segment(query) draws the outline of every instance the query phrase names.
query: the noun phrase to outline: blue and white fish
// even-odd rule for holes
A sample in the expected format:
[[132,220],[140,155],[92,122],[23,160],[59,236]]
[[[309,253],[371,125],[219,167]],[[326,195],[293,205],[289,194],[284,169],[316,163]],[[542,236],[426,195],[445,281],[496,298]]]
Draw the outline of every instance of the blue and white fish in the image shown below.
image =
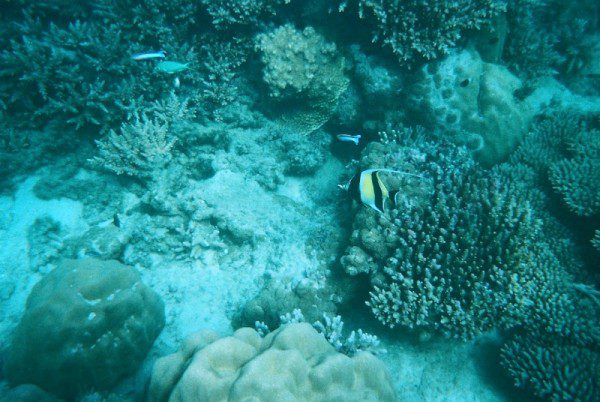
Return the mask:
[[150,52],[133,54],[131,57],[132,60],[139,61],[149,60],[156,59],[164,59],[166,56],[165,51],[161,50],[160,51],[154,52]]
[[346,142],[352,142],[356,145],[358,145],[360,140],[361,136],[360,134],[353,135],[349,134],[339,134],[336,136],[339,141]]

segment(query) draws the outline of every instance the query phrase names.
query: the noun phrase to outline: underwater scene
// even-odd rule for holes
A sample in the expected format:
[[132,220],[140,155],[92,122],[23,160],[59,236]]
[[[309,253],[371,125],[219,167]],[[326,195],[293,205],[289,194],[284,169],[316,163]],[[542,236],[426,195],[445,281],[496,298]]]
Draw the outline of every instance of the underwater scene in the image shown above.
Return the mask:
[[600,402],[600,2],[591,0],[0,0],[0,402],[438,402]]

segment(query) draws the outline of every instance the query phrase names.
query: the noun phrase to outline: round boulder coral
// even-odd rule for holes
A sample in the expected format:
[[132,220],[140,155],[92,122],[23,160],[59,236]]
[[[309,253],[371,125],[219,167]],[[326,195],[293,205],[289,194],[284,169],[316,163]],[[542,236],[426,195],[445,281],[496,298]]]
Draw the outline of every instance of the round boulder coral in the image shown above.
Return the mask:
[[93,259],[65,260],[34,287],[28,298],[24,315],[15,331],[5,367],[5,373],[12,384],[33,383],[46,390],[65,398],[72,398],[89,389],[108,389],[124,377],[134,372],[145,356],[164,325],[164,305],[158,295],[141,282],[139,274],[132,268],[115,261],[104,261]]
[[183,402],[200,401],[289,401],[395,401],[395,394],[388,375],[382,362],[366,351],[350,357],[337,352],[311,325],[304,323],[286,325],[262,338],[251,328],[242,328],[229,337],[222,338],[210,331],[200,332],[189,337],[180,351],[158,360],[153,370],[149,392],[149,402],[173,400]]

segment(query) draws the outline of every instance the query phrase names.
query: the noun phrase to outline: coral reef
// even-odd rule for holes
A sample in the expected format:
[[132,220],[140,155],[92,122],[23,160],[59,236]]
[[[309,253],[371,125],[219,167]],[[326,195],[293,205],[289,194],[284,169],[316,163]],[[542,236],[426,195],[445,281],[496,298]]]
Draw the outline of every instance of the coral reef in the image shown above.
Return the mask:
[[247,302],[232,318],[232,326],[236,328],[253,326],[256,321],[261,322],[269,328],[278,328],[281,324],[281,317],[297,309],[301,310],[306,322],[313,322],[318,320],[325,314],[332,314],[336,312],[335,302],[339,297],[329,283],[323,284],[312,280],[304,279],[286,286],[283,281],[269,281],[257,296]]
[[[543,302],[561,291],[567,278],[556,258],[543,242],[532,248],[532,240],[539,237],[541,227],[519,189],[508,187],[496,176],[480,171],[463,151],[450,147],[444,150],[428,141],[408,148],[392,142],[385,147],[368,146],[364,164],[374,160],[387,161],[376,165],[396,170],[420,172],[425,187],[430,180],[434,190],[427,196],[403,195],[399,201],[401,206],[391,211],[389,218],[373,216],[372,211],[362,210],[356,215],[350,247],[341,262],[348,273],[368,272],[374,287],[368,303],[377,318],[391,328],[399,326],[428,332],[437,331],[447,336],[468,339],[497,326],[508,328],[527,319],[538,310],[544,310]],[[411,152],[412,156],[396,157]],[[400,191],[409,186],[405,182]]]
[[[479,161],[487,166],[503,161],[518,144],[527,131],[533,113],[526,104],[515,99],[513,93],[521,88],[521,82],[505,68],[495,64],[483,62],[475,50],[464,50],[452,53],[443,60],[425,65],[416,75],[411,86],[408,90],[408,97],[415,121],[431,129],[442,131],[442,135],[462,144],[466,143],[471,147]],[[469,140],[469,137],[479,137],[479,141]]]
[[598,131],[598,113],[583,115],[566,111],[559,111],[546,115],[535,125],[511,158],[511,163],[528,165],[536,175],[536,187],[547,193],[552,193],[551,187],[573,214],[583,217],[588,225],[596,230],[598,224],[597,217],[600,212],[600,190],[599,186],[600,158],[600,131]]
[[8,379],[13,384],[32,383],[63,397],[72,398],[90,388],[105,389],[112,387],[119,380],[135,371],[143,359],[164,325],[164,305],[156,293],[141,283],[139,274],[133,269],[114,261],[84,260],[65,260],[33,288],[28,298],[25,313],[14,333],[4,369]]
[[163,169],[172,157],[170,152],[175,140],[168,132],[169,128],[165,123],[158,120],[151,120],[145,115],[137,118],[131,123],[123,123],[118,134],[111,130],[106,138],[97,142],[99,150],[99,155],[90,160],[93,165],[99,166],[118,174],[125,174],[136,177],[143,178],[151,177],[159,170]]
[[544,76],[557,76],[575,90],[579,92],[597,96],[599,88],[597,83],[587,75],[597,69],[598,39],[598,21],[596,17],[598,10],[598,3],[588,0],[582,1],[577,4],[555,0],[541,2],[529,0],[517,0],[509,2],[508,16],[510,35],[508,36],[503,57],[513,71],[517,72],[523,79],[534,80]]
[[525,337],[516,341],[512,341],[503,348],[503,363],[515,381],[516,386],[529,388],[537,395],[545,400],[554,401],[592,401],[600,399],[600,352],[578,346],[557,344],[544,344],[529,337]]
[[373,32],[373,41],[380,42],[391,49],[401,62],[409,65],[424,60],[431,60],[448,53],[452,48],[456,47],[458,42],[466,31],[478,29],[491,22],[494,17],[505,10],[506,5],[504,1],[491,0],[459,1],[436,0],[425,2],[413,0],[399,2],[390,0],[341,1],[340,10],[358,3],[359,16],[370,26]]
[[267,86],[269,96],[284,114],[278,119],[281,124],[301,132],[311,132],[324,124],[335,110],[339,98],[348,85],[348,80],[344,74],[344,60],[338,52],[335,44],[327,41],[313,27],[308,27],[301,31],[288,24],[256,37],[256,48],[260,55],[263,65],[263,80]]
[[265,14],[274,14],[277,7],[281,5],[290,3],[291,0],[215,0],[202,0],[201,2],[205,7],[212,19],[213,24],[217,30],[229,29],[233,26],[248,25],[258,25],[260,16],[264,20]]
[[551,313],[525,324],[523,330],[513,334],[510,340],[501,348],[501,363],[513,379],[516,386],[528,389],[541,398],[554,401],[588,401],[597,400],[600,396],[600,326],[595,318],[600,312],[597,290],[577,284],[572,287],[571,291],[564,294],[570,298],[565,302],[548,301],[556,307]]
[[[262,338],[257,332],[249,328],[238,329],[232,336],[221,338],[214,332],[204,331],[191,335],[177,353],[159,359],[155,364],[149,390],[149,401],[161,401],[175,398],[182,401],[194,401],[199,399],[240,401],[258,397],[266,401],[295,400],[311,401],[324,400],[367,401],[394,401],[395,395],[389,377],[382,363],[368,352],[360,352],[352,358],[339,353],[310,325],[299,323],[284,326]],[[264,381],[265,375],[269,378],[268,382]]]

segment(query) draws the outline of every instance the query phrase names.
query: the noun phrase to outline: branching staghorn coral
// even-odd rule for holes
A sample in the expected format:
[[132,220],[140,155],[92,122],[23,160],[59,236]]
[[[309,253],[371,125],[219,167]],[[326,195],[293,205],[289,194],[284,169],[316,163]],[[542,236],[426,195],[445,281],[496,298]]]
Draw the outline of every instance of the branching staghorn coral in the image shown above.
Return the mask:
[[222,30],[227,29],[233,26],[248,25],[257,25],[260,17],[269,14],[274,14],[277,7],[283,4],[289,4],[291,0],[202,0],[201,3],[205,6],[208,13],[211,16],[213,24],[217,30]]
[[137,117],[132,123],[123,123],[118,133],[112,129],[105,139],[96,141],[99,149],[99,155],[89,160],[92,164],[101,167],[119,175],[123,174],[140,178],[148,178],[154,172],[165,166],[171,160],[171,152],[175,139],[170,136],[168,124],[155,119],[151,120],[146,116]]
[[408,0],[403,1],[385,0],[348,0],[341,3],[340,10],[344,10],[350,5],[358,4],[359,17],[372,26],[374,42],[381,42],[392,50],[399,60],[409,65],[424,60],[431,60],[447,53],[451,48],[455,47],[465,31],[480,28],[491,21],[493,17],[505,10],[506,2],[499,0],[461,0],[457,1],[439,0],[430,1]]
[[528,336],[518,338],[506,344],[502,349],[502,364],[512,377],[516,386],[529,389],[541,398],[554,402],[565,401],[594,401],[600,399],[600,353],[596,350],[580,346],[567,344],[559,342],[544,342]]
[[[39,21],[26,20],[22,28],[23,35],[12,40],[9,48],[0,53],[0,62],[3,67],[0,71],[0,97],[11,113],[26,113],[31,114],[36,123],[58,118],[79,128],[86,124],[100,125],[114,118],[115,83],[109,83],[108,77],[116,78],[122,71],[122,62],[120,54],[123,50],[120,44],[121,36],[112,26],[101,28],[94,24],[75,22],[70,24],[65,28],[52,24],[45,30]],[[102,70],[105,75],[97,73]]]
[[584,217],[586,222],[595,229],[600,208],[600,136],[598,114],[591,113],[587,116],[582,116],[572,113],[561,111],[546,116],[534,126],[521,145],[511,157],[511,164],[521,164],[529,166],[537,176],[535,185],[541,192],[551,194],[556,193],[570,212],[578,216]]
[[[598,53],[598,4],[592,0],[586,0],[575,3],[558,0],[510,0],[508,8],[508,17],[510,33],[507,39],[503,57],[507,64],[523,78],[534,79],[544,76],[557,75],[571,82],[573,88],[586,87],[576,82],[583,80],[588,67],[592,65]],[[597,90],[597,84],[588,86]]]

